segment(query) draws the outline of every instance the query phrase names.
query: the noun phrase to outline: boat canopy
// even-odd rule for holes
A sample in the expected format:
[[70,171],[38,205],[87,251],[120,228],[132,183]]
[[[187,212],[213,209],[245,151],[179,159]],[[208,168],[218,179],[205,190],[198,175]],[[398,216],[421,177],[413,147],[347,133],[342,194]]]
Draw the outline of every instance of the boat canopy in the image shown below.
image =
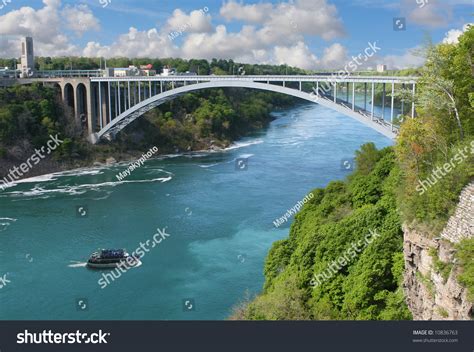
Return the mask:
[[101,251],[101,258],[121,258],[125,256],[125,251],[122,249],[105,249]]

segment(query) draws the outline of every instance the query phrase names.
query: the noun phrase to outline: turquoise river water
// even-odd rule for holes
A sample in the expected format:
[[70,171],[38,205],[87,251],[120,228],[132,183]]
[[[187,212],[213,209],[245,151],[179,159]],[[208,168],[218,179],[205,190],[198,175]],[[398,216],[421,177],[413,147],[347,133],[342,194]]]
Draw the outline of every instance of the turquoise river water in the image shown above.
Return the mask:
[[[391,141],[360,123],[317,105],[310,104],[275,113],[276,118],[268,128],[236,143],[225,151],[174,155],[150,160],[121,182],[115,176],[129,166],[125,163],[108,167],[88,168],[33,178],[0,193],[0,278],[8,279],[0,287],[0,319],[156,319],[161,320],[224,319],[230,315],[234,306],[248,294],[257,294],[262,289],[264,260],[272,243],[287,236],[291,220],[277,229],[273,223],[314,188],[325,186],[329,181],[344,178],[347,174],[343,161],[350,158],[361,144],[372,141],[379,147],[390,145]],[[125,248],[131,252],[152,237],[160,228],[170,235],[142,257],[142,265],[126,272],[102,289],[98,282],[104,272],[87,269],[84,264],[90,254],[98,248]],[[242,169],[236,166],[237,159],[243,159]]]

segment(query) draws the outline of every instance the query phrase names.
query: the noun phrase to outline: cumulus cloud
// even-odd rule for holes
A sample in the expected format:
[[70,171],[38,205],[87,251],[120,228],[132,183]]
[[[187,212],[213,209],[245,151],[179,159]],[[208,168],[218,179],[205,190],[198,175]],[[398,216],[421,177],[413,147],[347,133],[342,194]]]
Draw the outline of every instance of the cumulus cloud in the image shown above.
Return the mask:
[[62,12],[63,17],[67,23],[68,28],[75,32],[78,36],[82,36],[86,32],[92,30],[96,31],[100,30],[100,25],[98,19],[94,16],[92,12],[87,5],[79,5],[72,7],[67,5]]
[[285,64],[309,70],[326,69],[336,69],[343,68],[350,60],[346,48],[339,43],[335,43],[323,50],[321,59],[313,54],[307,45],[302,42],[298,42],[296,45],[287,47],[275,47],[274,52],[274,59],[271,63],[278,64]]
[[436,0],[415,1],[413,0],[402,0],[402,11],[413,24],[421,26],[434,28],[439,27],[443,27],[447,25],[452,16],[452,6],[449,2]]
[[[220,13],[227,21],[237,20],[246,22],[238,32],[228,32],[226,25],[218,25],[213,32],[191,34],[184,39],[181,49],[183,56],[187,58],[197,57],[206,59],[217,58],[223,58],[246,59],[246,62],[275,63],[285,63],[292,64],[305,68],[313,68],[326,62],[319,62],[304,43],[304,35],[310,35],[319,37],[325,40],[330,40],[344,35],[345,31],[335,6],[328,4],[326,0],[298,0],[294,2],[276,4],[266,3],[247,5],[231,0],[221,6]],[[290,53],[286,57],[282,53]],[[297,50],[291,55],[291,50]]]
[[174,10],[172,16],[168,19],[167,24],[168,26],[166,30],[173,31],[179,30],[181,28],[185,28],[187,32],[192,33],[211,32],[213,29],[211,22],[211,17],[208,13],[207,15],[208,9],[207,7],[199,10],[192,11],[188,14],[179,9]]
[[99,43],[95,42],[88,42],[83,51],[83,56],[94,57],[112,57],[116,56],[131,57],[167,57],[180,56],[177,47],[173,46],[171,42],[166,35],[159,33],[156,29],[152,29],[145,31],[140,31],[134,27],[130,27],[128,33],[120,35],[118,39],[112,44],[108,46],[103,46]]
[[[423,51],[421,47],[415,47],[407,50],[401,55],[389,55],[382,58],[377,59],[377,63],[382,63],[387,65],[389,69],[401,69],[419,67],[423,65],[425,61],[425,57],[423,55]],[[459,42],[459,38],[468,28],[474,24],[468,23],[463,26],[462,29],[451,29],[446,33],[442,43],[451,44],[456,44]]]
[[228,21],[235,20],[239,20],[249,22],[249,23],[260,24],[269,18],[269,14],[273,9],[273,5],[270,3],[264,3],[244,5],[244,4],[233,1],[229,1],[222,6],[220,10],[220,14]]
[[268,2],[250,5],[245,5],[231,0],[222,6],[220,12],[223,17],[228,20],[240,20],[260,27],[260,36],[270,41],[280,38],[287,37],[295,39],[295,35],[309,35],[318,36],[326,40],[331,40],[345,35],[345,30],[341,20],[338,16],[337,8],[333,5],[328,4],[326,0],[297,0],[293,2],[274,4]]
[[276,64],[287,64],[291,66],[299,67],[305,69],[314,69],[318,64],[318,60],[316,56],[312,54],[308,47],[302,42],[298,42],[297,44],[291,47],[284,47],[278,46],[274,48],[274,55]]
[[459,41],[459,37],[466,31],[467,31],[470,26],[474,26],[474,23],[469,23],[464,25],[462,29],[452,29],[447,32],[443,40],[443,43],[448,44],[457,44]]
[[415,47],[407,50],[403,54],[397,55],[389,55],[379,59],[377,63],[383,64],[387,65],[388,69],[402,69],[419,67],[423,65],[426,59],[419,53],[421,52],[420,47]]
[[38,10],[25,6],[17,10],[13,10],[0,17],[0,35],[4,38],[0,44],[0,56],[7,57],[17,57],[20,49],[18,39],[23,36],[32,36],[35,41],[35,55],[54,56],[75,55],[79,52],[79,48],[75,45],[71,44],[70,38],[65,34],[65,30],[70,30],[78,34],[81,34],[88,30],[99,29],[99,23],[92,13],[86,5],[77,5],[73,7],[67,7],[61,10],[61,0],[43,0],[44,6]]
[[[34,37],[36,54],[48,56],[71,55],[81,55],[91,57],[174,57],[210,59],[214,58],[233,59],[239,62],[274,64],[285,64],[311,70],[343,68],[350,60],[347,49],[339,43],[331,43],[316,52],[312,52],[305,41],[305,35],[311,35],[326,40],[344,36],[344,28],[335,7],[324,0],[297,0],[293,2],[275,4],[264,2],[252,5],[247,5],[231,0],[223,4],[219,13],[228,21],[240,20],[245,22],[238,30],[230,31],[224,23],[213,27],[211,15],[205,10],[197,10],[186,13],[179,9],[175,10],[167,20],[162,28],[140,29],[131,26],[127,32],[120,35],[111,43],[105,45],[98,41],[89,41],[82,49],[73,44],[67,33],[81,36],[88,30],[100,30],[100,23],[86,5],[67,6],[61,7],[61,0],[43,0],[43,8],[36,10],[27,6],[0,16],[0,56],[18,56],[19,50],[18,36],[29,35]],[[395,55],[371,59],[372,64],[378,61],[388,64],[392,68],[404,68],[422,64],[422,59],[409,52],[401,55]],[[182,39],[177,41],[169,39],[168,32],[184,28]],[[458,33],[449,31],[446,38],[457,38]]]
[[319,63],[319,68],[335,68],[333,69],[341,68],[346,65],[349,60],[347,50],[345,47],[338,43],[334,43],[334,44],[324,50],[323,56]]

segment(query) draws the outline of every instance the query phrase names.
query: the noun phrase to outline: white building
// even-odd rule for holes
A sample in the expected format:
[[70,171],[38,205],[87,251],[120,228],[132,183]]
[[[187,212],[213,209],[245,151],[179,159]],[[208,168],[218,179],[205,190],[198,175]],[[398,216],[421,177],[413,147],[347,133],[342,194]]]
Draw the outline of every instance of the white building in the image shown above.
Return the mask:
[[114,77],[120,77],[137,76],[140,74],[138,68],[135,66],[130,66],[127,68],[114,68]]
[[161,76],[171,76],[176,75],[176,69],[174,68],[167,67],[163,67],[163,72],[162,70]]
[[376,70],[378,71],[376,72],[382,73],[386,71],[387,69],[387,65],[383,64],[378,64]]
[[35,67],[34,66],[34,60],[33,39],[30,37],[25,37],[21,39],[21,64],[17,67],[21,72],[22,77],[29,77],[33,75]]

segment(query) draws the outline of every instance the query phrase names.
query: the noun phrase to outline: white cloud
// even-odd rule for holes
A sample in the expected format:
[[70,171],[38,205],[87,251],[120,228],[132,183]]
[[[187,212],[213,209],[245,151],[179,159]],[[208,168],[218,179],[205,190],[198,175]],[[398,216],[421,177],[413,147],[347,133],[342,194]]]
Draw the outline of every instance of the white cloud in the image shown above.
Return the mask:
[[247,54],[258,49],[265,49],[261,42],[257,37],[254,26],[244,26],[240,32],[232,33],[227,32],[226,26],[222,25],[218,25],[214,33],[204,34],[190,34],[185,40],[181,48],[182,55],[187,58],[201,58],[210,59],[214,57],[219,58],[233,58],[243,54]]
[[177,47],[173,46],[171,42],[165,34],[159,32],[155,29],[151,29],[147,31],[140,31],[133,27],[130,27],[128,33],[120,35],[117,41],[108,46],[103,46],[96,42],[88,42],[82,53],[84,56],[93,57],[115,57],[119,56],[126,57],[170,57],[179,56],[179,52]]
[[[244,59],[248,62],[258,62],[265,63],[272,62],[293,64],[306,68],[314,68],[319,63],[304,43],[304,35],[318,36],[323,39],[328,40],[344,35],[345,31],[341,21],[338,17],[336,7],[328,4],[326,0],[299,0],[289,3],[272,4],[267,2],[251,5],[245,5],[231,0],[223,5],[220,10],[221,15],[228,20],[242,20],[248,23],[237,32],[228,32],[226,25],[218,25],[212,33],[197,33],[189,35],[184,39],[181,49],[182,55],[186,58],[225,58]],[[290,54],[292,49],[296,50],[297,56]],[[284,53],[288,53],[285,58]]]
[[[83,49],[73,45],[69,37],[64,32],[64,27],[79,36],[87,30],[98,30],[101,26],[87,5],[66,6],[62,8],[60,0],[43,0],[44,7],[37,10],[26,6],[0,17],[0,34],[4,36],[0,43],[0,56],[17,57],[19,52],[18,36],[23,35],[30,35],[34,37],[36,54],[45,56],[74,55],[113,57],[174,57],[210,59],[214,58],[233,59],[239,62],[277,64],[285,64],[311,70],[343,68],[350,60],[347,49],[339,43],[332,43],[317,53],[312,51],[305,42],[305,35],[311,35],[327,40],[344,35],[344,29],[336,8],[325,0],[298,0],[294,2],[275,4],[264,2],[253,5],[244,5],[233,0],[227,2],[220,8],[220,14],[229,21],[237,20],[247,22],[238,31],[229,31],[227,26],[222,24],[213,27],[211,14],[198,10],[186,13],[178,9],[173,12],[161,29],[154,28],[141,30],[131,26],[127,32],[120,35],[110,44],[105,45],[97,41],[89,41]],[[424,60],[408,51],[401,55],[390,55],[371,59],[370,65],[380,62],[386,64],[391,68],[402,68],[420,66]],[[171,30],[178,30],[186,25],[186,34],[178,41],[173,41],[167,36]],[[445,40],[455,40],[459,34],[459,29],[448,32]]]
[[331,40],[345,35],[344,27],[341,20],[338,16],[337,8],[333,5],[328,4],[326,0],[297,0],[294,2],[286,2],[278,4],[266,3],[262,3],[251,5],[245,5],[231,0],[223,5],[220,11],[221,15],[228,20],[239,20],[260,26],[259,32],[261,37],[267,41],[273,41],[277,38],[281,39],[285,37],[293,38],[292,42],[296,42],[296,35],[307,35],[318,36],[326,40]]
[[249,22],[249,23],[260,24],[269,18],[269,14],[273,9],[273,5],[270,3],[264,3],[244,5],[244,4],[236,2],[232,0],[223,5],[220,10],[220,14],[228,21],[233,20],[239,20]]
[[193,33],[211,32],[213,29],[211,22],[211,17],[208,13],[207,15],[208,9],[207,7],[200,10],[191,11],[189,15],[185,13],[179,9],[174,10],[172,16],[168,19],[167,24],[168,26],[166,30],[171,31],[176,31],[181,28],[185,28],[186,32]]
[[348,63],[349,59],[348,56],[347,49],[338,43],[334,43],[334,44],[324,50],[323,56],[319,63],[320,68],[331,68],[335,69],[344,67]]
[[286,64],[297,67],[305,69],[315,69],[318,64],[318,60],[316,56],[312,54],[308,47],[302,42],[298,42],[297,44],[291,47],[284,47],[278,46],[274,48],[274,55],[276,64]]
[[474,24],[468,24],[470,23],[466,24],[465,24],[461,30],[456,29],[452,29],[448,31],[445,35],[445,37],[442,42],[448,44],[456,44],[459,42],[459,38],[464,32],[468,30],[469,26],[473,26]]
[[5,57],[17,57],[19,52],[19,38],[23,36],[33,36],[35,43],[35,55],[54,56],[75,55],[79,52],[79,48],[75,45],[71,44],[70,38],[65,34],[65,30],[70,30],[79,35],[89,30],[96,30],[100,28],[98,21],[86,5],[80,5],[73,7],[66,7],[62,12],[60,0],[43,0],[44,6],[37,10],[26,6],[16,10],[13,10],[0,17],[0,35],[6,37],[0,44],[0,56]]
[[425,58],[421,56],[419,47],[415,47],[407,50],[406,52],[400,55],[388,55],[384,57],[377,60],[376,61],[381,64],[386,64],[389,69],[402,69],[419,67],[423,65],[425,61]]
[[417,1],[413,0],[402,0],[402,12],[407,16],[409,21],[414,24],[420,26],[433,28],[446,26],[452,17],[452,7],[453,5],[446,1],[432,0]]
[[92,12],[87,6],[82,4],[72,7],[67,5],[62,11],[62,16],[67,23],[68,28],[75,32],[77,35],[82,36],[86,32],[92,30],[96,31],[100,30],[100,25],[98,19],[94,16]]

